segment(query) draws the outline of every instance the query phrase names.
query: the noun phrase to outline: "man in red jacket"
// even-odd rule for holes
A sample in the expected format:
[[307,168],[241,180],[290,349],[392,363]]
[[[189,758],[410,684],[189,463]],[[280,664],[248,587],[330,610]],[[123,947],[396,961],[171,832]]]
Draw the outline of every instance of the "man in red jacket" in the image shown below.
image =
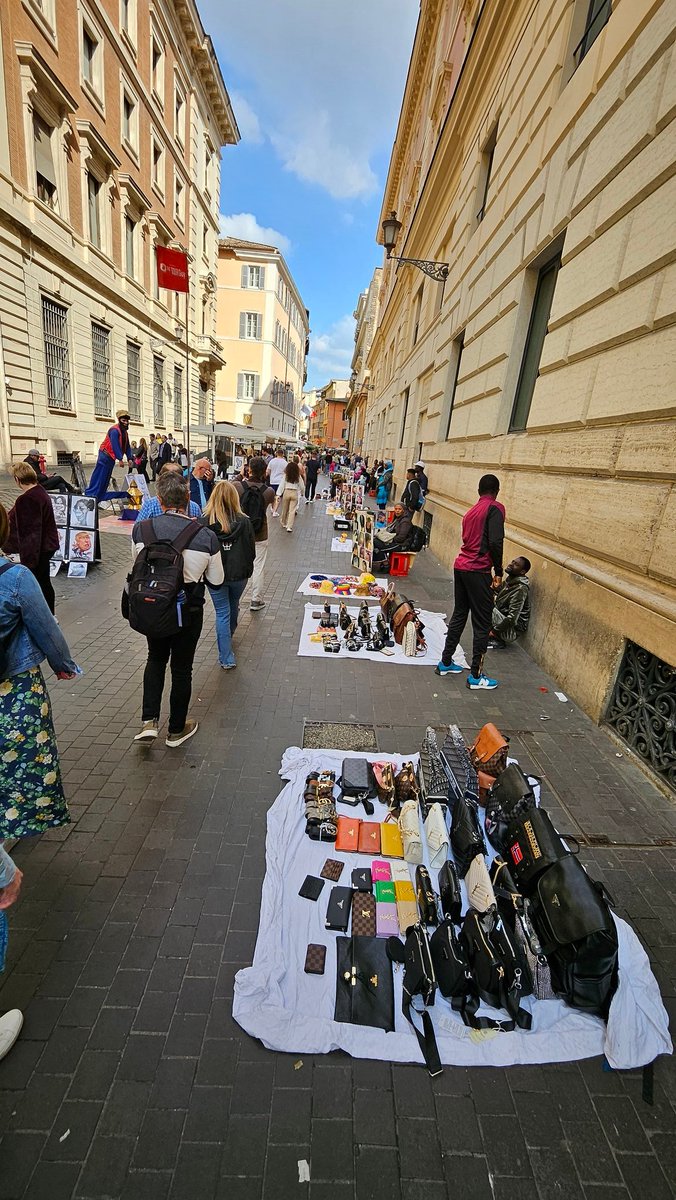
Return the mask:
[[448,629],[442,657],[435,670],[440,675],[461,673],[463,668],[452,661],[470,613],[472,618],[473,648],[471,667],[466,686],[471,690],[492,690],[498,686],[498,681],[483,674],[483,659],[488,646],[492,617],[494,589],[502,584],[502,567],[505,509],[497,499],[500,485],[496,475],[486,474],[479,480],[479,500],[462,518],[462,548],[454,563],[455,605]]
[[128,491],[109,491],[108,489],[116,460],[122,463],[123,458],[127,459],[129,472],[135,466],[128,432],[130,419],[127,409],[121,409],[116,412],[117,424],[111,427],[100,447],[96,465],[84,495],[96,497],[99,503],[106,500],[127,497]]

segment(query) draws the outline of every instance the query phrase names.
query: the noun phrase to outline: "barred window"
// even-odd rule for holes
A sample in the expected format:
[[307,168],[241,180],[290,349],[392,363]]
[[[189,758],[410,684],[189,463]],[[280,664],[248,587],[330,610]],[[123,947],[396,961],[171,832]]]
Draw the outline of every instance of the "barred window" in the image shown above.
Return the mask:
[[42,312],[48,407],[65,411],[72,411],[72,400],[71,396],[68,335],[68,311],[66,307],[44,296],[42,300]]
[[182,401],[183,373],[182,368],[175,366],[174,371],[173,396],[174,408],[174,428],[179,431],[183,426],[182,411]]
[[127,389],[129,414],[132,420],[142,421],[141,402],[141,349],[139,345],[127,340]]
[[164,361],[161,356],[153,355],[153,420],[155,425],[159,427],[164,427],[164,396],[163,392],[164,384]]
[[94,410],[95,416],[109,417],[111,413],[110,358],[110,331],[105,327],[92,321],[92,354],[94,401]]

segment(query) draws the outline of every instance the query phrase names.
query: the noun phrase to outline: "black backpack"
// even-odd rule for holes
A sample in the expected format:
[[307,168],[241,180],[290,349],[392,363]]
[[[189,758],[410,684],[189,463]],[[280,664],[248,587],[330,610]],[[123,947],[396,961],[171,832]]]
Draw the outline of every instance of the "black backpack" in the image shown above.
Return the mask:
[[412,552],[416,553],[422,551],[425,547],[427,543],[427,535],[425,529],[419,526],[413,526],[408,540],[409,542],[408,549]]
[[251,522],[256,535],[262,530],[266,516],[266,506],[263,494],[267,485],[260,487],[243,481],[243,492],[240,498],[240,506]]
[[[9,633],[0,638],[0,679],[5,679],[8,666],[8,651],[9,645],[19,622],[11,629]],[[17,564],[10,562],[5,562],[0,565],[0,576]]]
[[140,536],[143,546],[135,561],[125,589],[122,611],[129,621],[131,628],[146,636],[156,638],[174,636],[183,625],[187,598],[184,585],[183,562],[183,551],[204,526],[191,519],[173,540],[156,539],[153,520],[145,520],[140,525]]

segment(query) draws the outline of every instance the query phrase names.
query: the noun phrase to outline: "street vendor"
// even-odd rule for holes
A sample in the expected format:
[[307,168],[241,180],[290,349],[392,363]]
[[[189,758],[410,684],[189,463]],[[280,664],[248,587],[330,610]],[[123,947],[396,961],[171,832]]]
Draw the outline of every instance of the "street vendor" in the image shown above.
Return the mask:
[[130,472],[135,464],[128,432],[131,417],[125,408],[116,411],[117,424],[111,427],[100,447],[96,465],[84,495],[96,497],[98,502],[119,498],[126,498],[128,494],[126,490],[120,491],[108,491],[112,473],[117,460],[121,465],[124,458],[128,461]]

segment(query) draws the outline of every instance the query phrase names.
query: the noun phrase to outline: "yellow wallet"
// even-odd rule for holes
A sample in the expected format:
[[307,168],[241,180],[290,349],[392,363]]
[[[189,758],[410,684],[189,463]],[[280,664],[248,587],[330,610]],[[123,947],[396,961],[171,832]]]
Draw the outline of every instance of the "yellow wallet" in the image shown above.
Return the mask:
[[388,858],[404,858],[404,853],[403,844],[399,827],[396,823],[392,822],[381,823],[380,829],[381,831],[381,843],[380,852],[383,857]]
[[410,879],[406,881],[400,880],[394,880],[396,901],[413,902],[415,903],[416,899],[415,891]]

